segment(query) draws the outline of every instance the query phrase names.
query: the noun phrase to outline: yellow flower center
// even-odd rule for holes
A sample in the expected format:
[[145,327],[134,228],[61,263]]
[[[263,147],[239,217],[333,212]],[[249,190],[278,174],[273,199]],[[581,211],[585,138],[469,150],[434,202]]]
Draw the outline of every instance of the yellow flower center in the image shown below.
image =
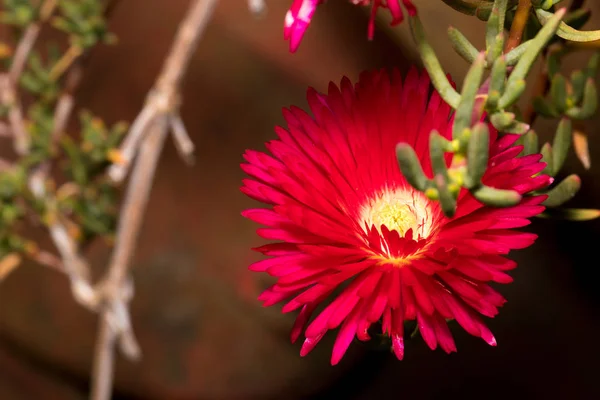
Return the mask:
[[388,229],[398,231],[401,236],[404,236],[408,230],[412,228],[415,230],[418,229],[417,218],[410,206],[401,202],[392,203],[378,202],[372,211],[372,219],[375,226],[379,227],[384,224]]
[[411,228],[413,237],[415,239],[428,237],[431,232],[433,222],[430,207],[430,201],[421,193],[411,188],[406,189],[386,190],[374,197],[364,205],[361,214],[363,223],[369,227],[373,226],[381,232],[381,226],[384,225],[387,229],[397,231],[403,238]]

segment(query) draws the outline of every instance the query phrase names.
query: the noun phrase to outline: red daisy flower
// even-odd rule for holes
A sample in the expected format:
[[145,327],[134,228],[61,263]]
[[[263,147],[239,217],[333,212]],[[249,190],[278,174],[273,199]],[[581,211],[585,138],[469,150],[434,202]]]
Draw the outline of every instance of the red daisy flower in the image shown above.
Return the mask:
[[[292,6],[286,15],[284,23],[284,39],[290,41],[290,51],[295,52],[300,44],[301,40],[309,25],[313,16],[317,6],[325,2],[325,0],[293,0]],[[374,33],[374,22],[377,10],[380,7],[389,9],[393,19],[391,23],[392,27],[402,22],[404,17],[403,13],[399,4],[399,0],[350,0],[353,4],[365,6],[372,4],[370,20],[368,30],[368,37],[372,40]],[[402,0],[402,2],[407,9],[409,15],[416,15],[416,9],[410,0]]]
[[[506,300],[489,283],[510,283],[512,279],[506,272],[517,265],[504,257],[512,249],[526,248],[534,242],[536,235],[512,230],[529,224],[529,218],[543,211],[544,196],[525,196],[519,205],[507,208],[493,208],[481,204],[465,189],[458,198],[456,216],[446,218],[439,206],[407,183],[398,166],[394,149],[399,142],[409,143],[415,148],[426,174],[432,176],[428,148],[429,134],[434,128],[447,138],[451,136],[451,109],[435,92],[430,96],[430,78],[412,69],[404,81],[397,70],[390,77],[384,72],[363,73],[355,87],[345,77],[339,88],[331,83],[326,95],[309,88],[308,101],[314,118],[294,107],[283,112],[289,128],[275,128],[279,139],[266,143],[273,156],[248,149],[242,169],[254,179],[245,179],[242,191],[253,199],[269,204],[273,208],[245,210],[243,216],[268,227],[256,231],[262,238],[280,241],[256,249],[269,257],[252,265],[249,270],[267,273],[279,279],[259,297],[267,307],[286,300],[283,313],[301,309],[291,333],[293,343],[304,329],[305,338],[300,355],[311,351],[328,330],[340,327],[334,347],[331,362],[337,364],[355,336],[362,341],[370,340],[367,329],[380,320],[383,333],[391,338],[393,351],[400,360],[404,356],[404,322],[415,320],[425,342],[432,350],[439,346],[448,353],[457,350],[446,321],[455,320],[469,333],[494,346],[497,341],[479,316],[494,317]],[[545,166],[539,154],[518,157],[523,147],[514,145],[518,135],[499,135],[491,128],[489,165],[482,182],[491,187],[514,190],[522,194],[541,189],[551,182],[551,177],[539,174]],[[313,311],[331,297],[329,304],[309,323]],[[347,284],[339,294],[333,295],[334,290]]]

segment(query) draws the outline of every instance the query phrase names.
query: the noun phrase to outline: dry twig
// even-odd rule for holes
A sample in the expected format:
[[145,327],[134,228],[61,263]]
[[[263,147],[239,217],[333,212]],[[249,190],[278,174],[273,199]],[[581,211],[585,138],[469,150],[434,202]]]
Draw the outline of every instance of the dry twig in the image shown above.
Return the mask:
[[123,163],[112,165],[109,170],[109,175],[118,182],[124,178],[135,153],[139,150],[132,177],[126,193],[117,230],[116,245],[106,277],[100,282],[99,289],[104,295],[105,303],[99,322],[99,334],[96,349],[91,399],[96,400],[105,400],[110,398],[113,377],[114,345],[117,339],[122,349],[131,356],[135,356],[137,347],[130,326],[128,311],[125,303],[131,295],[132,285],[128,278],[129,264],[134,251],[157,165],[169,128],[175,131],[174,138],[182,149],[194,149],[178,115],[180,86],[194,50],[216,4],[216,0],[194,0],[184,20],[178,30],[171,49],[153,89],[149,92],[145,106],[132,125],[120,151]]

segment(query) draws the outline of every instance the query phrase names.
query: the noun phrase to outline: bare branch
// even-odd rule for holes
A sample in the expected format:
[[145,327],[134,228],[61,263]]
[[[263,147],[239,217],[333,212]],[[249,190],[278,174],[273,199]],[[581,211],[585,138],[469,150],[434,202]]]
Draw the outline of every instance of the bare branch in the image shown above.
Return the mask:
[[23,71],[28,57],[33,47],[41,29],[40,23],[35,23],[28,26],[25,31],[16,49],[12,64],[10,69],[9,76],[12,82],[17,82]]
[[190,61],[192,53],[191,49],[196,48],[200,35],[207,23],[217,0],[194,0],[185,21],[181,24],[172,48],[153,89],[149,94],[145,105],[133,124],[119,151],[120,155],[119,162],[114,164],[109,168],[108,175],[116,182],[123,181],[128,171],[132,160],[143,138],[145,130],[154,119],[163,114],[172,114],[176,112],[179,105],[178,91],[185,72]]
[[40,20],[29,25],[26,29],[16,49],[9,73],[9,77],[13,84],[16,84],[23,71],[27,59],[38,37],[42,25],[52,14],[57,4],[58,0],[45,0],[40,9]]
[[[116,244],[107,274],[101,285],[107,295],[105,299],[109,302],[103,311],[100,319],[99,336],[96,350],[91,400],[106,400],[110,399],[113,376],[114,352],[115,337],[119,339],[122,351],[137,347],[130,325],[128,310],[124,305],[124,293],[127,289],[129,264],[135,248],[151,189],[158,161],[167,135],[171,117],[178,118],[179,94],[180,85],[202,32],[205,28],[215,6],[217,0],[194,0],[184,20],[180,26],[169,54],[154,87],[150,92],[145,105],[132,126],[121,148],[122,163],[112,165],[108,172],[112,179],[120,182],[125,176],[139,143],[139,153],[121,211],[117,229]],[[187,135],[180,119],[175,122],[181,124],[176,135],[180,138]]]
[[120,147],[119,154],[119,162],[111,166],[108,171],[108,174],[113,181],[118,182],[122,181],[125,177],[136,151],[144,136],[148,127],[151,123],[156,114],[156,110],[149,104],[142,109],[132,124],[128,133]]
[[101,315],[99,319],[99,324],[98,335],[96,339],[94,363],[92,374],[91,400],[109,400],[112,396],[113,374],[113,367],[115,355],[113,351],[116,335],[110,324],[106,323],[106,315]]
[[193,142],[191,139],[179,114],[173,114],[169,119],[170,126],[172,133],[175,145],[181,157],[189,164],[193,164],[194,160],[194,155],[195,147]]
[[[69,234],[68,230],[57,212],[50,221],[48,228],[50,236],[63,261],[63,270],[70,279],[73,295],[78,302],[83,305],[92,310],[97,309],[98,297],[95,290],[90,286],[90,270],[88,264],[79,253],[77,245],[75,241]],[[56,201],[47,196],[45,185],[45,178],[47,174],[47,165],[42,165],[32,172],[28,181],[28,185],[30,190],[36,198],[42,199],[51,207],[55,205]]]
[[28,150],[30,138],[25,128],[24,122],[20,105],[17,102],[15,90],[10,78],[8,74],[0,75],[0,101],[4,106],[8,107],[8,118],[11,130],[14,140],[14,150],[20,155],[26,154]]
[[74,93],[80,82],[83,74],[81,63],[75,63],[72,67],[67,75],[63,92],[58,99],[54,114],[54,125],[52,133],[52,142],[57,143],[66,128],[74,106]]

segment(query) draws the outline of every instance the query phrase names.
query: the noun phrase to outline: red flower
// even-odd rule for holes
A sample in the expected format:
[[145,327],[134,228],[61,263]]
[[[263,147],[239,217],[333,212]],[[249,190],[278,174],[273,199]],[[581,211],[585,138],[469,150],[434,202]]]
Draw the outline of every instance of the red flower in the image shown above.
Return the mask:
[[[310,23],[316,8],[320,4],[326,0],[293,0],[292,6],[286,15],[284,23],[284,39],[290,41],[290,51],[295,53],[302,39],[302,38]],[[374,33],[374,21],[378,7],[388,8],[393,18],[391,25],[393,26],[402,22],[404,16],[399,4],[399,0],[349,0],[354,4],[366,6],[372,4],[370,20],[368,30],[368,37],[372,40]],[[407,9],[409,15],[416,15],[416,9],[410,0],[402,0],[402,2]]]
[[[512,279],[506,272],[517,265],[504,257],[510,250],[528,247],[535,241],[536,235],[512,230],[529,224],[529,218],[543,211],[544,196],[524,196],[520,204],[509,208],[494,208],[482,205],[465,190],[459,195],[456,216],[450,219],[444,216],[439,206],[408,185],[397,164],[394,147],[400,142],[410,143],[419,155],[426,174],[432,176],[428,148],[429,132],[434,129],[449,138],[451,134],[451,109],[435,92],[430,96],[430,78],[412,69],[403,83],[399,71],[394,71],[391,78],[384,72],[364,73],[354,87],[346,77],[339,88],[331,83],[327,95],[308,89],[308,100],[314,118],[295,107],[283,112],[290,129],[276,128],[279,139],[266,143],[273,156],[248,149],[242,169],[254,179],[245,179],[242,191],[252,198],[274,207],[267,209],[250,209],[243,212],[244,216],[267,227],[256,231],[262,238],[280,241],[257,248],[261,253],[272,257],[251,265],[249,270],[267,273],[279,279],[259,297],[266,307],[287,300],[282,312],[301,310],[292,331],[292,341],[296,341],[303,330],[306,338],[300,355],[310,352],[327,331],[341,326],[333,349],[332,364],[338,363],[355,336],[362,341],[370,340],[367,329],[381,319],[383,333],[390,336],[395,355],[401,360],[404,352],[404,321],[416,320],[423,339],[432,350],[439,346],[448,353],[457,350],[446,321],[455,320],[469,333],[494,346],[497,341],[479,316],[494,317],[506,300],[489,283],[510,283]],[[492,128],[489,165],[482,182],[492,187],[515,190],[522,194],[543,188],[551,182],[551,177],[537,174],[545,167],[539,154],[518,157],[523,146],[515,146],[516,135],[499,136]],[[322,312],[308,324],[315,307],[332,297]],[[337,296],[332,293],[344,284],[348,284]]]

